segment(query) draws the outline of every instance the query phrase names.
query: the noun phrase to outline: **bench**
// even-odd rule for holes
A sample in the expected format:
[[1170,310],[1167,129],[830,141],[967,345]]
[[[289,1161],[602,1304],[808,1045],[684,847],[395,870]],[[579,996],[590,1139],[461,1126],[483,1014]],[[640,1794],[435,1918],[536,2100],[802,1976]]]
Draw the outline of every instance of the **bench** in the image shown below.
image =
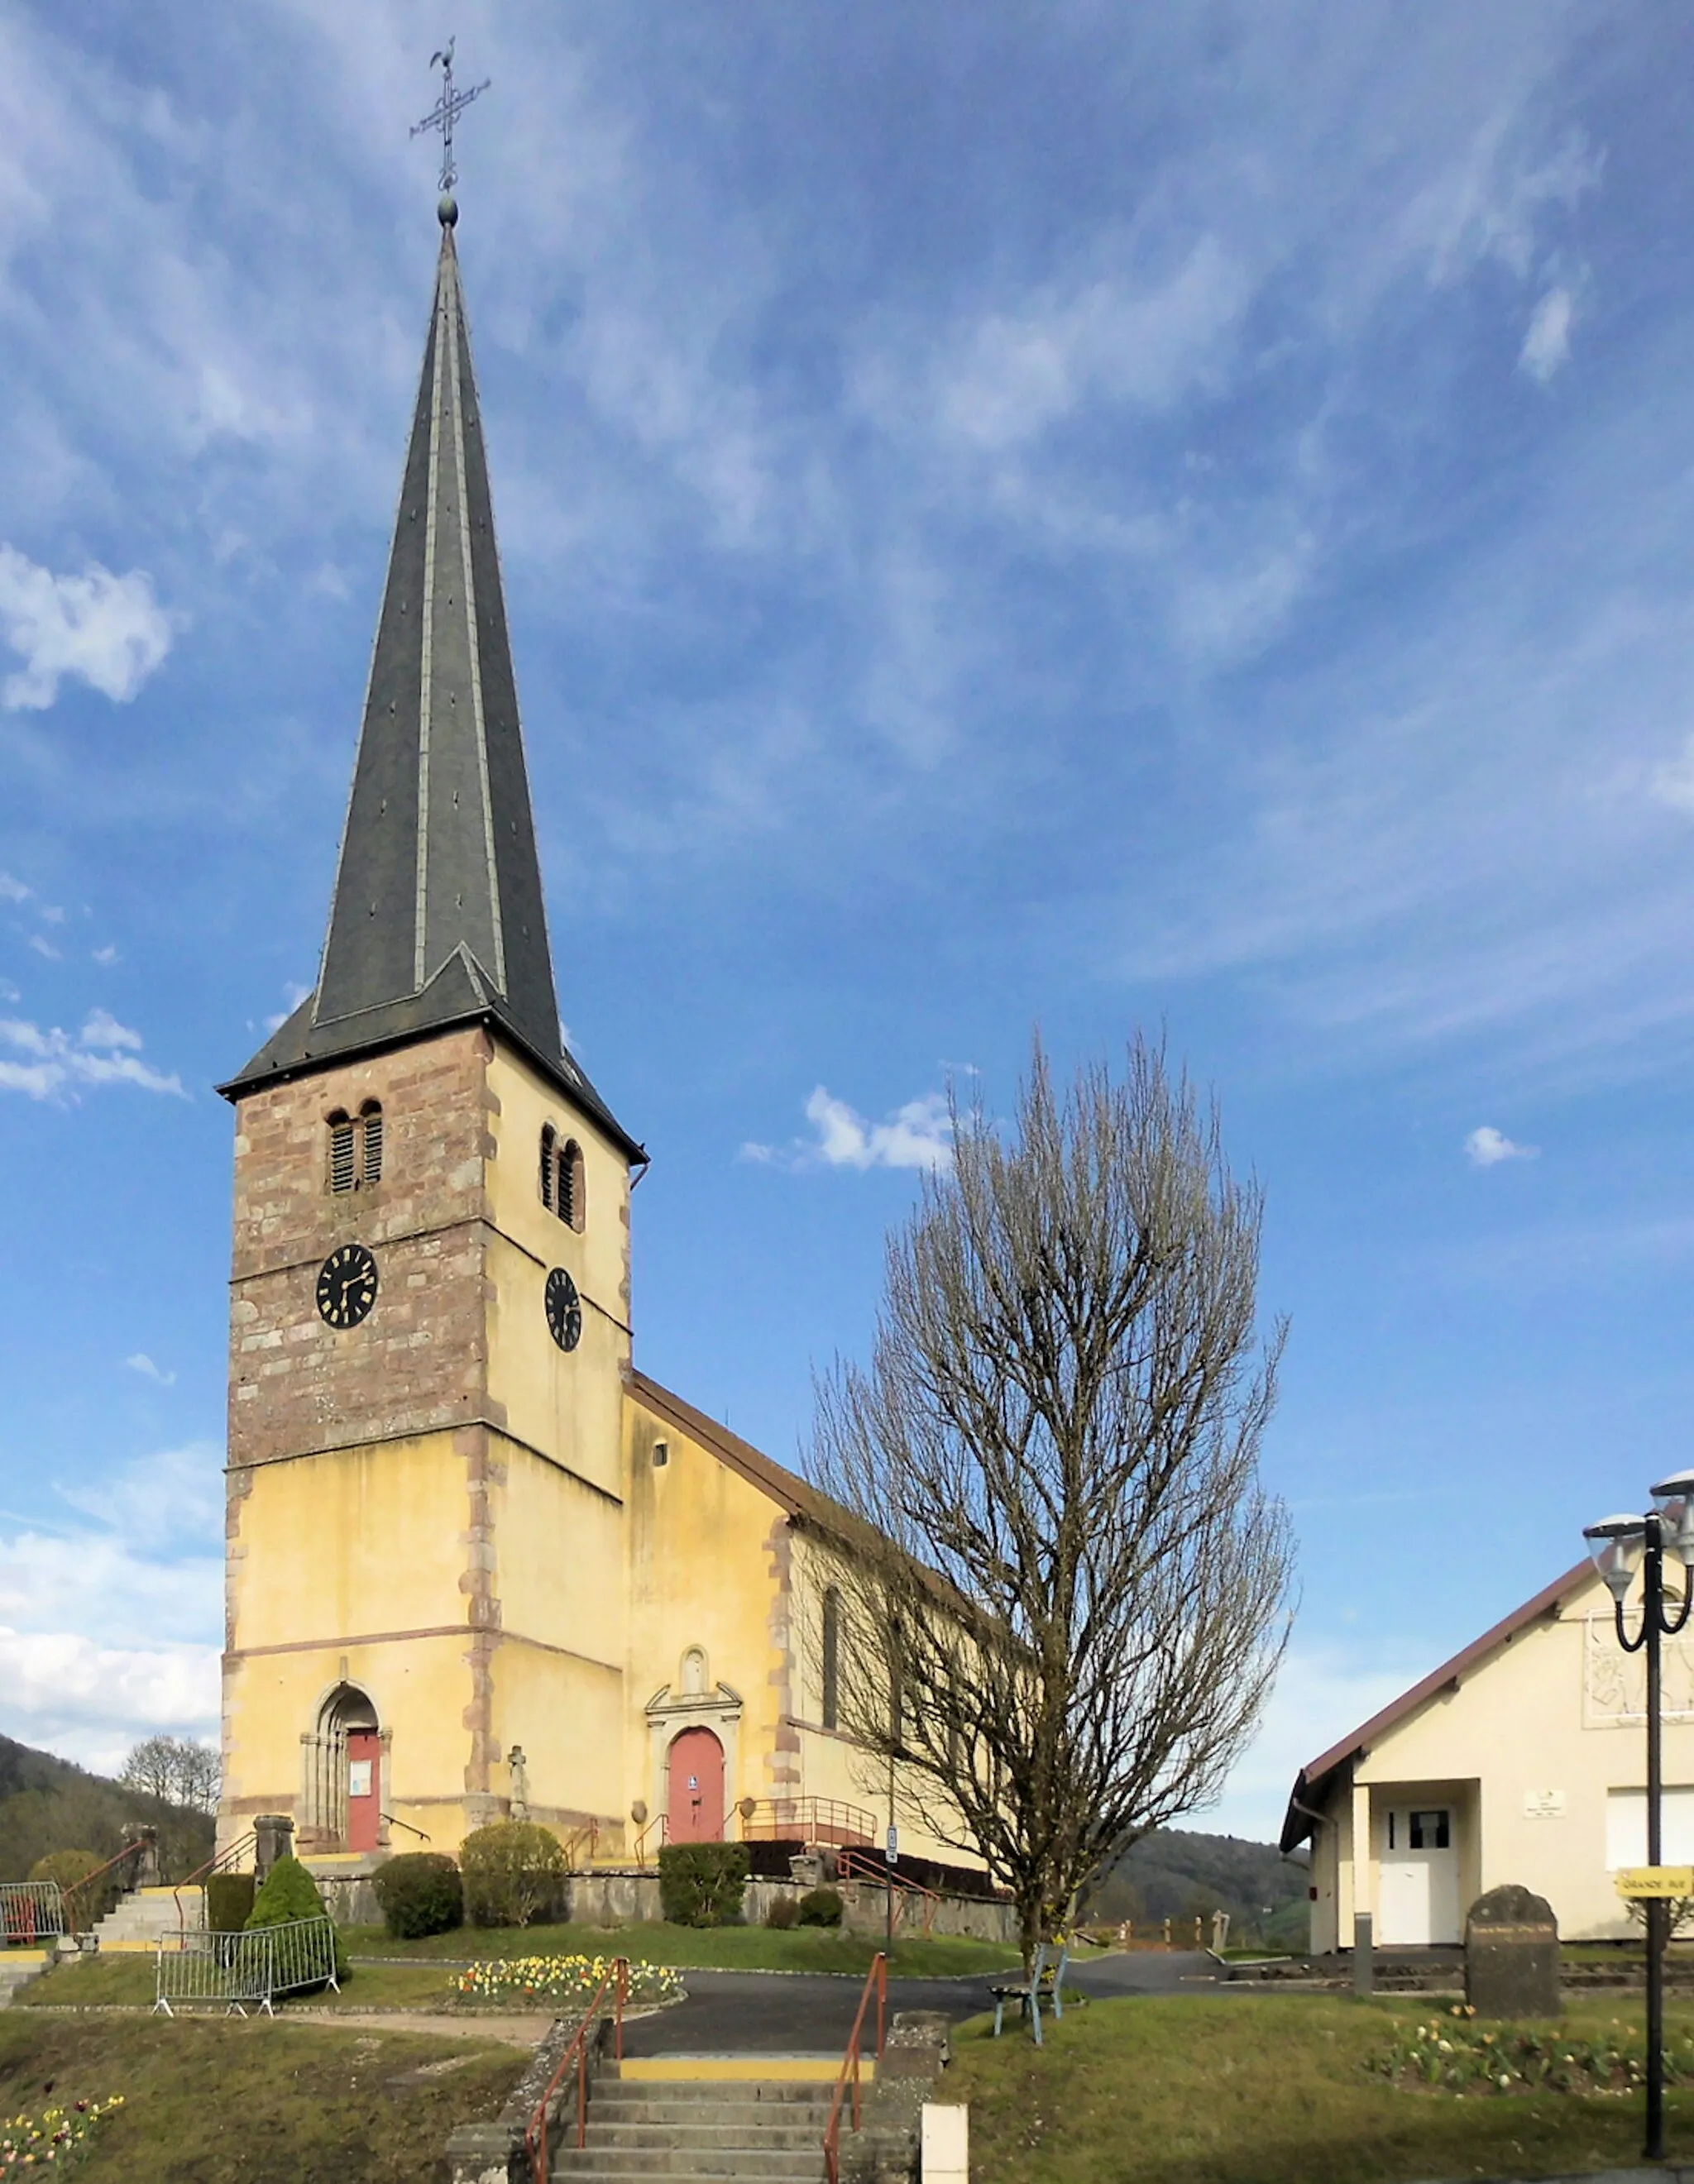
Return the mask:
[[995,1998],[994,2037],[1000,2036],[1006,2004],[1014,2000],[1019,2004],[1020,2017],[1030,2020],[1035,2045],[1043,2045],[1039,2004],[1044,1997],[1050,1998],[1055,2019],[1063,2018],[1062,1981],[1068,1962],[1068,1943],[1059,1947],[1056,1953],[1044,1942],[1036,1951],[1029,1977],[989,1982],[989,1991]]

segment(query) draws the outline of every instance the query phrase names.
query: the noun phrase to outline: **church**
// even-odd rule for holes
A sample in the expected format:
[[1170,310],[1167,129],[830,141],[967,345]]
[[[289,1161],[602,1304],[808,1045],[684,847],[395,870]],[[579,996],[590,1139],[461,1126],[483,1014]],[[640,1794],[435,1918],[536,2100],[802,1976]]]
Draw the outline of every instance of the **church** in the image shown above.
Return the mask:
[[[221,1091],[236,1109],[220,1844],[237,1841],[260,1814],[292,1814],[303,1853],[362,1862],[422,1845],[452,1852],[472,1828],[513,1815],[550,1826],[575,1858],[650,1864],[661,1843],[744,1835],[841,1843],[878,1839],[889,1815],[837,1724],[838,1606],[829,1582],[832,1504],[635,1366],[631,1317],[632,1190],[648,1155],[563,1045],[451,198],[443,196],[436,287],[316,988]],[[956,1861],[959,1852],[909,1833],[902,1850]]]

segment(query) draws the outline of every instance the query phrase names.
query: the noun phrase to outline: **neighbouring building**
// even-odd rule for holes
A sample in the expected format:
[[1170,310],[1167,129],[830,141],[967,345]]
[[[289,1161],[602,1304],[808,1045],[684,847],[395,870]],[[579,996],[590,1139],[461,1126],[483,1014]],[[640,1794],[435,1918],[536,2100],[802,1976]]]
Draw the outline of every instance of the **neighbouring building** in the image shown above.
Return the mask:
[[[315,989],[222,1090],[236,1109],[221,1841],[231,1843],[263,1812],[293,1814],[304,1851],[358,1858],[427,1841],[450,1852],[474,1826],[515,1813],[605,1855],[650,1857],[660,1841],[744,1832],[841,1842],[881,1834],[838,1723],[833,1667],[843,1637],[827,1577],[832,1508],[810,1487],[634,1367],[631,1310],[631,1188],[648,1156],[563,1046],[451,201],[443,199],[438,272],[326,940]],[[907,1827],[910,1852],[958,1858]]]
[[[1610,1593],[1585,1560],[1301,1770],[1290,1798],[1281,1847],[1312,1843],[1312,1947],[1322,1951],[1351,1946],[1356,1914],[1371,1914],[1375,1942],[1392,1947],[1457,1942],[1468,1907],[1485,1890],[1518,1882],[1548,1899],[1567,1937],[1612,1938],[1634,1931],[1614,1886],[1618,1869],[1646,1864],[1645,1666],[1618,1646]],[[1664,1858],[1694,1864],[1694,1646],[1678,1638],[1664,1647]]]

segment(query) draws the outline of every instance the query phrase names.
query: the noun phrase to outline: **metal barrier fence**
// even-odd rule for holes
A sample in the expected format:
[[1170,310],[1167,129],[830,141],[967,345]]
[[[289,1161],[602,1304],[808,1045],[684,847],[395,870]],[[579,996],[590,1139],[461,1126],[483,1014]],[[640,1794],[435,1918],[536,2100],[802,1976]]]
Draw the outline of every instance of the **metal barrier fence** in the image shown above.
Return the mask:
[[55,1881],[0,1882],[0,1929],[6,1942],[29,1942],[66,1933],[65,1908],[60,1885]]
[[337,1991],[334,1926],[327,1916],[233,1933],[189,1930],[177,1942],[162,1943],[158,1954],[155,2012],[173,2015],[177,2006],[220,2003],[227,2014],[246,2014],[249,2005],[272,2015],[274,1998],[298,1990],[326,1985]]

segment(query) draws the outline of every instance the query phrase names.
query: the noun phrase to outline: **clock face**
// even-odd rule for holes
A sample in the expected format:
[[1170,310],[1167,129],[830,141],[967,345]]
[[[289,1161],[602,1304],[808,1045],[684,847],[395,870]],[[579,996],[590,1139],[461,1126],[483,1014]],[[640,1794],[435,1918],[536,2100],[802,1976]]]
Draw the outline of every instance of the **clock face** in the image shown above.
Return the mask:
[[378,1269],[372,1253],[361,1244],[347,1244],[337,1248],[323,1263],[316,1284],[316,1304],[321,1318],[332,1328],[342,1331],[359,1325],[368,1315],[377,1295]]
[[571,1275],[562,1268],[554,1268],[548,1275],[545,1290],[545,1308],[548,1324],[555,1343],[562,1351],[571,1351],[577,1346],[582,1334],[582,1315],[580,1295]]

